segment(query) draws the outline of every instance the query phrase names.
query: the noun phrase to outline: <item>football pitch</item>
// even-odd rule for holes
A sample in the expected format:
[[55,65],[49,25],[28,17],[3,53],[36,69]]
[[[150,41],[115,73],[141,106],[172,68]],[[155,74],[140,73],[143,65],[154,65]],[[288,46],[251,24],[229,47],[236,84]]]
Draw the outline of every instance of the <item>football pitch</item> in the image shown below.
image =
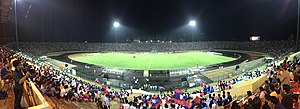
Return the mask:
[[117,68],[121,68],[137,70],[171,70],[176,69],[189,68],[197,66],[203,66],[215,64],[235,60],[235,58],[233,58],[217,55],[212,54],[204,52],[198,52],[194,51],[196,52],[187,52],[166,54],[160,53],[149,53],[145,54],[139,53],[95,53],[85,54],[74,56],[70,56],[68,57],[72,59],[80,62],[102,66]]

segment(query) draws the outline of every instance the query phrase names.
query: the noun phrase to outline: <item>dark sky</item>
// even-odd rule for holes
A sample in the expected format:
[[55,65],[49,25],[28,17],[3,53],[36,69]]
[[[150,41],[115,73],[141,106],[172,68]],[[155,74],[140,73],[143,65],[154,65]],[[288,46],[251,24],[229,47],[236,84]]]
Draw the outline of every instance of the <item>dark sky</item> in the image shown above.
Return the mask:
[[122,26],[118,30],[118,40],[123,41],[127,39],[141,38],[143,40],[153,39],[168,40],[176,40],[183,39],[187,41],[191,41],[191,28],[187,26],[190,19],[197,20],[197,27],[194,31],[195,40],[249,40],[249,36],[254,35],[260,35],[262,40],[286,40],[290,37],[296,34],[297,10],[297,0],[19,0],[18,5],[19,32],[21,41],[63,41],[70,42],[77,41],[82,42],[86,40],[90,42],[111,42],[115,40],[115,31],[112,26],[113,20],[118,20]]

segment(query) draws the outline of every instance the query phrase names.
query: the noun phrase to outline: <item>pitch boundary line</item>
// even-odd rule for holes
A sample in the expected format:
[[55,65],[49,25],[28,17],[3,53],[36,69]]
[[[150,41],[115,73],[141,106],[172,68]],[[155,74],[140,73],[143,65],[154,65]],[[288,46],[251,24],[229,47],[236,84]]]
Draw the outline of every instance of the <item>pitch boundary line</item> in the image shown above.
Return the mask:
[[148,66],[148,68],[149,70],[152,63],[153,59],[153,55],[151,55],[151,59]]

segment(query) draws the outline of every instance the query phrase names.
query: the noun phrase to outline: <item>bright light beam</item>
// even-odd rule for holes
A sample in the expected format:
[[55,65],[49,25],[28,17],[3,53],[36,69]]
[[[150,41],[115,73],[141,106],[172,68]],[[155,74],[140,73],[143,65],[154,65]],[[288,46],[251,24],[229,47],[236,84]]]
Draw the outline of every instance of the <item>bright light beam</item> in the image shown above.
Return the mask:
[[196,21],[192,20],[190,22],[189,20],[189,25],[192,26],[196,26]]
[[120,26],[120,23],[116,21],[113,23],[113,25],[116,29],[117,28]]

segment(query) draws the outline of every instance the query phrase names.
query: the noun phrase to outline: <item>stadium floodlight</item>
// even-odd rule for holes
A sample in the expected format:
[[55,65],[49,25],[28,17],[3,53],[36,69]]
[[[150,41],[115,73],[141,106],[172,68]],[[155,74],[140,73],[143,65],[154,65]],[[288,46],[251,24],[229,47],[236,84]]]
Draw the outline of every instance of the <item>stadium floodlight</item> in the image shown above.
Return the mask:
[[196,27],[196,21],[195,20],[191,20],[190,22],[189,20],[189,25],[194,27],[195,25]]
[[15,11],[14,15],[15,19],[14,18],[15,22],[15,36],[16,40],[15,38],[16,42],[16,48],[18,52],[19,50],[19,43],[18,38],[19,40],[18,35],[18,24],[17,20],[18,22],[17,11],[17,0],[14,0],[15,4],[14,2],[14,11]]
[[[194,20],[190,20],[189,23],[190,28],[191,27],[195,27],[196,25],[196,21]],[[191,28],[191,32],[192,30],[191,34],[192,38],[192,42],[194,42],[194,30],[193,29],[195,28]]]
[[157,42],[160,42],[160,40],[157,40]]
[[113,23],[113,25],[116,29],[117,28],[120,26],[120,23],[116,21]]
[[152,40],[149,41],[152,42]]
[[297,33],[296,42],[296,50],[299,51],[299,23],[300,19],[299,21],[300,14],[299,16],[300,12],[300,0],[298,0],[297,11],[297,30],[296,35]]
[[118,31],[117,30],[119,29],[117,29],[120,25],[120,23],[116,21],[113,23],[113,25],[115,29],[116,34],[115,32],[116,36],[115,34],[115,44],[116,42],[115,49],[115,53],[117,50],[117,43]]

